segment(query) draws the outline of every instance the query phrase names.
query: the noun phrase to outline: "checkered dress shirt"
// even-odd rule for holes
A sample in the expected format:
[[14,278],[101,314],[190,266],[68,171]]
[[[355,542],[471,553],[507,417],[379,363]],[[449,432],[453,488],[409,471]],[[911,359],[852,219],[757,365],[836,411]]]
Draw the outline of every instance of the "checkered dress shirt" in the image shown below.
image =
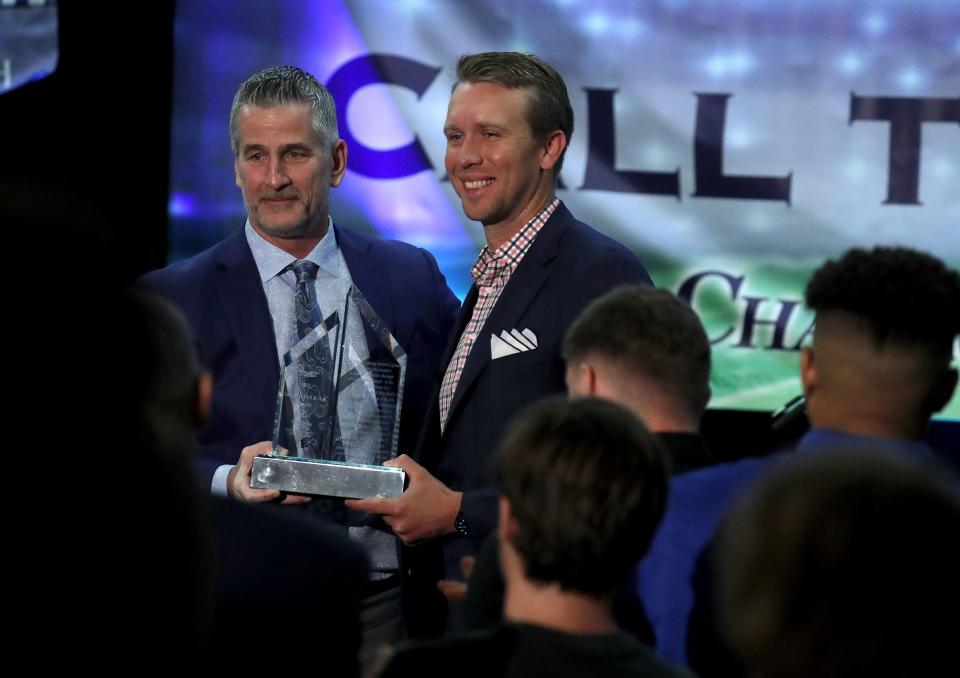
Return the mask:
[[560,203],[559,197],[555,199],[538,213],[508,241],[491,253],[485,245],[471,270],[471,274],[478,289],[478,297],[470,319],[459,339],[456,349],[447,367],[441,386],[439,398],[441,433],[445,428],[449,414],[450,407],[462,373],[475,341],[511,275],[523,258],[541,229]]

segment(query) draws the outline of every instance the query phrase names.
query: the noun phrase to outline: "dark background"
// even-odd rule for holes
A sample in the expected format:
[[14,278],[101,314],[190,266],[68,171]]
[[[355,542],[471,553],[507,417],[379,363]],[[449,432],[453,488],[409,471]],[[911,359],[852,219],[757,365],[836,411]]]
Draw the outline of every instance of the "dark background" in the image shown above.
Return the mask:
[[[31,266],[24,258],[58,257],[68,269],[91,273],[90,268],[108,267],[109,277],[126,282],[141,273],[164,264],[166,259],[173,45],[173,3],[142,3],[135,6],[69,2],[59,5],[59,63],[52,75],[0,96],[0,115],[6,159],[0,165],[0,206],[17,249],[17,264]],[[92,256],[88,263],[81,256]]]

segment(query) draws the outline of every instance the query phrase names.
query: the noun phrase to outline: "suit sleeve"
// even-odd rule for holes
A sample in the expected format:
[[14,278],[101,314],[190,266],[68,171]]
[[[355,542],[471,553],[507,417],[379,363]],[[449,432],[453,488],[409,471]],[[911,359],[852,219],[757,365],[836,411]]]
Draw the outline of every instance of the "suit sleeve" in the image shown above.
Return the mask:
[[[487,487],[464,491],[462,499],[461,508],[468,527],[468,536],[472,543],[474,549],[479,552],[487,536],[494,532],[497,526],[498,518],[497,502],[499,493],[498,487],[492,485]],[[490,450],[491,457],[494,452]]]
[[435,311],[442,337],[446,338],[452,330],[460,307],[460,302],[450,289],[433,255],[426,250],[421,249],[431,275],[434,289]]

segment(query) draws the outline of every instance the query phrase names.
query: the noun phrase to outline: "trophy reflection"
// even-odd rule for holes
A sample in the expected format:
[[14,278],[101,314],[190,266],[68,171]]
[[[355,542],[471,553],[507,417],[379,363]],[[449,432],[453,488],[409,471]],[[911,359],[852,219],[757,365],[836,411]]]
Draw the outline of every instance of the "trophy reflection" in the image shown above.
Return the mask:
[[402,494],[405,476],[402,469],[382,466],[385,460],[396,457],[407,355],[357,288],[351,284],[345,296],[342,317],[336,312],[303,337],[282,357],[271,453],[254,459],[250,486],[296,493],[347,498],[392,497]]

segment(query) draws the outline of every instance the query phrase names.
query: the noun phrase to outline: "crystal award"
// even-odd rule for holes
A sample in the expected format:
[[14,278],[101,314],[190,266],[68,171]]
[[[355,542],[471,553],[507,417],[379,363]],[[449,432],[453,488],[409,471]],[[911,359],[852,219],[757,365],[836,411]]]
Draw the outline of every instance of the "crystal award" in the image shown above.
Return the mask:
[[403,492],[405,473],[400,469],[381,465],[396,455],[407,355],[358,289],[351,284],[345,295],[342,316],[336,312],[303,337],[282,357],[271,452],[254,458],[250,486],[294,493],[346,498],[393,497]]

